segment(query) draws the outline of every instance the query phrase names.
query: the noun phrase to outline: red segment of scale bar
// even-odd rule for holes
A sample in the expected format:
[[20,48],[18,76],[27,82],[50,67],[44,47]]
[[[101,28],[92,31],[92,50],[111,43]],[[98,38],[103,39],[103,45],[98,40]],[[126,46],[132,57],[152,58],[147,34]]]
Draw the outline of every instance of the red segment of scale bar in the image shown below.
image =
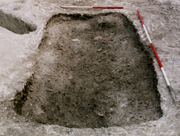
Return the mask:
[[140,20],[142,24],[143,26],[144,24],[144,23],[141,16],[139,11],[137,10],[138,15]]
[[93,7],[91,8],[98,9],[123,9],[123,7]]
[[148,34],[145,26],[139,11],[137,10],[138,15],[140,20],[142,24],[146,34],[148,38],[153,51],[155,55],[157,60],[160,67],[161,69],[163,66],[158,55],[154,46],[150,38],[149,34]]
[[157,60],[160,67],[161,69],[163,66],[157,53],[153,44],[154,43],[150,43],[151,46],[153,50]]

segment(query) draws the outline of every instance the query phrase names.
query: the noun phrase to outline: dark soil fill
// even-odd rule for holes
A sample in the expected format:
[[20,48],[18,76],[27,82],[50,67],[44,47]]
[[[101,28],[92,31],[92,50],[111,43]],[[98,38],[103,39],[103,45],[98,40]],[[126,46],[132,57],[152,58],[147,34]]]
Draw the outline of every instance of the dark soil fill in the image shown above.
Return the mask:
[[150,55],[139,41],[139,37],[132,23],[124,15],[116,13],[107,13],[109,14],[87,15],[82,15],[76,14],[70,15],[60,14],[52,17],[49,21],[46,28],[43,39],[39,47],[39,53],[37,57],[37,61],[34,75],[28,80],[26,85],[22,92],[17,93],[14,103],[16,112],[28,118],[32,118],[41,123],[50,124],[56,124],[61,126],[83,128],[94,128],[116,126],[122,126],[140,123],[158,119],[163,115],[160,106],[160,97],[157,88],[157,82],[156,73],[153,66],[153,62]]

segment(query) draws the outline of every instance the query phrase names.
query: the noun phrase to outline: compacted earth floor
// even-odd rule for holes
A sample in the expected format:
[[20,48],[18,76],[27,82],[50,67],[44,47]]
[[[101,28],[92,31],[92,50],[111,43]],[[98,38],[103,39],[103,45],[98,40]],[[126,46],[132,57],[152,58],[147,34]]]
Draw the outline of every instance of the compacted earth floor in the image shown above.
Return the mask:
[[115,126],[124,126],[158,119],[163,115],[160,106],[160,97],[157,88],[157,81],[156,74],[150,54],[139,41],[139,37],[131,21],[124,15],[116,13],[105,13],[107,14],[89,15],[74,14],[70,15],[63,14],[55,15],[48,21],[42,42],[39,46],[39,52],[36,58],[36,64],[34,67],[34,74],[28,79],[24,89],[16,94],[14,102],[16,112],[28,118],[34,119],[38,122],[48,124],[56,124],[62,126],[80,128],[95,128]]

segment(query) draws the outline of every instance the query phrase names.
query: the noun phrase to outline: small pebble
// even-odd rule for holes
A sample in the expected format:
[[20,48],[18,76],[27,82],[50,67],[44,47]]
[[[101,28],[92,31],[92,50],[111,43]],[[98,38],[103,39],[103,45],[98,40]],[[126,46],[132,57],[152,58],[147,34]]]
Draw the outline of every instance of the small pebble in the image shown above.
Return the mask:
[[104,117],[104,114],[98,114],[98,116],[103,117]]
[[102,47],[97,50],[99,53],[102,49]]
[[100,40],[104,38],[100,36],[99,36],[98,36],[93,39],[95,40]]

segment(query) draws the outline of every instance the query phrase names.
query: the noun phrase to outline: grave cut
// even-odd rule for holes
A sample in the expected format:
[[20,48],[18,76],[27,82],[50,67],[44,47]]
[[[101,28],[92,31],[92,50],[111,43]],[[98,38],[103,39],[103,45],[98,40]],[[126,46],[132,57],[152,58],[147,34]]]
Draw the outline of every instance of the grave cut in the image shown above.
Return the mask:
[[152,59],[149,53],[140,42],[138,33],[130,20],[124,15],[117,13],[105,13],[107,14],[90,15],[70,14],[72,15],[61,14],[53,16],[48,22],[42,41],[39,47],[39,53],[37,56],[37,62],[35,66],[35,72],[31,78],[27,82],[24,89],[16,94],[14,102],[15,107],[15,111],[19,114],[45,124],[56,124],[62,126],[78,128],[94,128],[131,125],[154,120],[158,120],[162,115],[160,104],[160,96],[157,90],[157,82],[156,73],[154,68]]

